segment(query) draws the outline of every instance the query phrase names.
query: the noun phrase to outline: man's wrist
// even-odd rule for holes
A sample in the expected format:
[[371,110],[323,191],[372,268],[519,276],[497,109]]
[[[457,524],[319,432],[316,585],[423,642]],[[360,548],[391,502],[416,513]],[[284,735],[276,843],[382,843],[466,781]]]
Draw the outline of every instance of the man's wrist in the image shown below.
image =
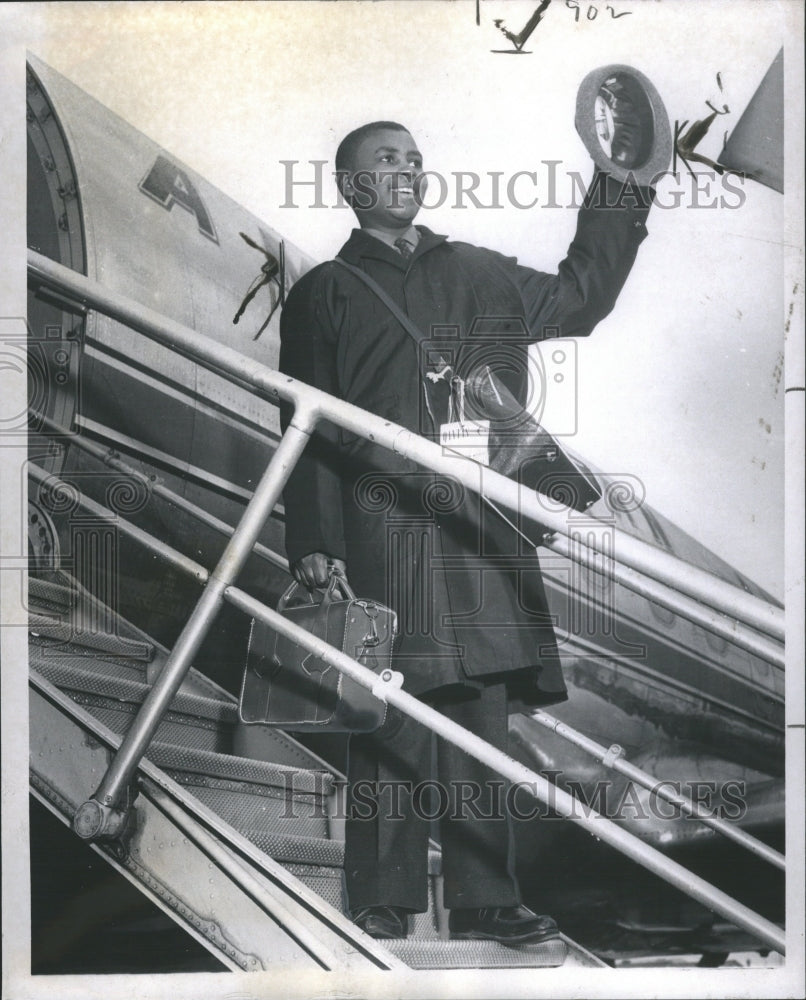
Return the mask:
[[597,168],[585,198],[584,207],[591,209],[611,209],[630,210],[647,214],[656,194],[655,188],[638,184],[630,174],[623,180],[619,180],[611,174]]

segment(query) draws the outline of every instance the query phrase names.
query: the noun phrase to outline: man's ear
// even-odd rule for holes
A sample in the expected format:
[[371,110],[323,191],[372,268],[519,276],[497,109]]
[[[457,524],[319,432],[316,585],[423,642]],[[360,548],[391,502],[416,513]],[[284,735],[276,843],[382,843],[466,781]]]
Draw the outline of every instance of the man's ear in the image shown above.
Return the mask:
[[352,183],[351,176],[347,170],[340,170],[336,172],[336,184],[342,196],[347,203],[352,205],[352,200],[355,193],[355,189]]

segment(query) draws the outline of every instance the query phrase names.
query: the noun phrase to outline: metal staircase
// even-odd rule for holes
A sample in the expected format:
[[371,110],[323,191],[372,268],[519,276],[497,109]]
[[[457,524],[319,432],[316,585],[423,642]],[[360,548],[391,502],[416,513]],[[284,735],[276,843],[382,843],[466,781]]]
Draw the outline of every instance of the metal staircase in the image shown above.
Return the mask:
[[[244,743],[234,697],[192,669],[163,719],[136,777],[138,793],[123,850],[118,843],[93,847],[231,969],[255,970],[279,963],[313,963],[327,969],[343,965],[392,969],[401,964],[418,969],[547,967],[602,964],[594,956],[565,938],[527,947],[508,948],[493,942],[450,941],[441,904],[439,852],[432,850],[429,912],[412,918],[409,939],[379,943],[360,933],[342,912],[343,824],[340,807],[342,776],[290,736],[267,728],[260,733],[261,760],[239,755]],[[79,805],[89,798],[167,658],[167,652],[61,575],[57,579],[30,579],[31,792],[69,826]],[[90,626],[100,620],[107,626],[104,632]]]
[[[400,427],[278,373],[30,251],[30,278],[109,316],[276,404],[282,400],[294,409],[294,418],[273,453],[237,526],[229,526],[165,489],[171,503],[230,538],[213,570],[88,497],[78,497],[81,508],[102,523],[112,518],[118,531],[148,551],[155,564],[186,575],[204,588],[170,653],[55,570],[30,582],[32,793],[232,970],[288,966],[351,971],[362,969],[528,967],[602,963],[566,938],[518,949],[447,940],[445,916],[439,905],[439,859],[433,857],[430,911],[414,920],[409,939],[379,943],[360,932],[342,912],[342,852],[338,802],[340,775],[304,747],[283,734],[266,733],[259,753],[244,754],[233,698],[191,668],[212,624],[227,604],[262,621],[513,782],[524,783],[536,798],[602,841],[783,955],[786,935],[782,929],[594,810],[577,815],[574,798],[537,772],[496,749],[401,689],[392,670],[377,675],[339,650],[303,630],[236,585],[291,472],[320,420],[326,420],[479,491],[477,463],[444,454],[440,447]],[[600,572],[688,619],[755,650],[761,644],[772,663],[782,660],[783,609],[621,531],[612,529],[621,559]],[[594,565],[607,545],[594,535],[581,547],[573,538],[569,511],[548,513],[523,486],[492,472],[484,480],[484,496],[547,526],[557,537],[545,544],[583,566]],[[58,477],[29,462],[31,482],[59,487]],[[288,567],[282,558],[264,549],[261,555],[282,570]],[[610,752],[589,742],[586,752],[607,758]],[[554,730],[576,743],[583,734]],[[540,719],[554,729],[558,720]]]

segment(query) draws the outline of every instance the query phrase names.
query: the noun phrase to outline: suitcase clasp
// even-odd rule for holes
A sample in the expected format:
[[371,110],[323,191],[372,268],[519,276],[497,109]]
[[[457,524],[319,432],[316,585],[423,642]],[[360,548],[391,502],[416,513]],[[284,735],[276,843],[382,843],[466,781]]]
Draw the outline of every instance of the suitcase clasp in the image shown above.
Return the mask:
[[374,647],[380,644],[380,638],[377,631],[376,622],[379,613],[377,607],[374,603],[363,600],[356,600],[356,604],[362,608],[370,621],[369,633],[365,634],[362,640],[364,648],[370,647]]

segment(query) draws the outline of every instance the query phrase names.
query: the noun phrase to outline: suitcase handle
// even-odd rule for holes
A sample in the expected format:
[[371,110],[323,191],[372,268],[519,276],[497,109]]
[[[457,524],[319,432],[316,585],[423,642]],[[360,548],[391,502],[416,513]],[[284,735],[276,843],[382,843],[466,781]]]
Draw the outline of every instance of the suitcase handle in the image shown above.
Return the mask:
[[[337,587],[341,592],[341,596],[350,600],[355,600],[355,595],[348,583],[346,578],[340,570],[332,569],[330,579],[327,587],[323,589],[319,588],[312,592],[296,581],[291,584],[279,599],[277,606],[277,611],[282,614],[286,609],[293,598],[301,596],[296,591],[303,591],[308,600],[299,603],[303,604],[308,603],[313,605],[330,603],[337,599]],[[318,600],[313,596],[318,595]]]

